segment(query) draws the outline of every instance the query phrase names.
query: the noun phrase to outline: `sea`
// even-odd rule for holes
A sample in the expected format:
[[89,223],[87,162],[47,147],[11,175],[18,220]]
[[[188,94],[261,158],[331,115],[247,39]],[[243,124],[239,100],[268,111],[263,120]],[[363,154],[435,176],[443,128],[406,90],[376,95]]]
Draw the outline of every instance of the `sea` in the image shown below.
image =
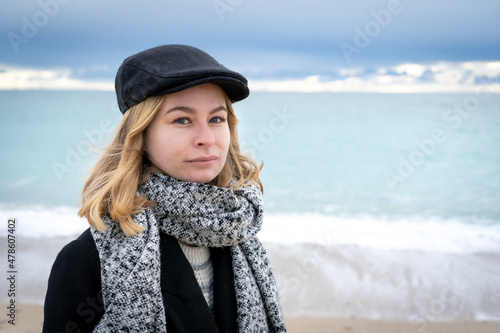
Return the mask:
[[[241,148],[263,165],[261,177],[264,187],[265,217],[260,236],[268,251],[279,286],[284,312],[288,316],[316,315],[410,320],[417,326],[427,321],[478,320],[500,320],[500,94],[488,91],[451,94],[289,93],[255,92],[247,99],[233,105],[239,120],[238,131]],[[42,305],[50,266],[61,248],[88,227],[87,222],[77,216],[79,197],[85,177],[112,137],[121,119],[114,92],[78,91],[0,91],[0,166],[0,207],[2,252],[7,249],[8,219],[16,218],[15,233],[18,251],[20,301]]]

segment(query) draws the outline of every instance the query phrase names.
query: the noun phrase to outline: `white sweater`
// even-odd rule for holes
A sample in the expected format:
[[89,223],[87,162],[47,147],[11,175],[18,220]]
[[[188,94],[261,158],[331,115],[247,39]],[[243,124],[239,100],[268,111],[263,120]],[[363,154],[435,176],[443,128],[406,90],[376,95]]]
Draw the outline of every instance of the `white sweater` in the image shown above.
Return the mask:
[[204,297],[211,311],[213,312],[213,283],[214,277],[212,264],[210,256],[210,251],[208,247],[204,247],[190,246],[184,243],[178,242],[181,248],[192,267],[197,281],[200,287]]

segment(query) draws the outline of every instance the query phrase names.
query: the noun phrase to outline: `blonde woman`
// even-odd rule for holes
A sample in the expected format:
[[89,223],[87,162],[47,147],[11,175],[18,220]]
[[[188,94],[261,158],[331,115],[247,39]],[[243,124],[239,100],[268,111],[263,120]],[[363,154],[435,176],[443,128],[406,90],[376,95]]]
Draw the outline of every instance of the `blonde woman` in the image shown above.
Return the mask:
[[243,76],[224,67],[203,51],[186,45],[165,45],[138,53],[126,59],[119,69],[115,82],[118,104],[124,116],[116,136],[94,168],[84,186],[79,214],[87,218],[91,227],[61,251],[52,267],[45,303],[44,332],[286,332],[275,282],[265,251],[256,236],[263,219],[262,185],[259,179],[259,168],[253,160],[240,152],[236,127],[237,121],[231,104],[248,96],[247,80]]

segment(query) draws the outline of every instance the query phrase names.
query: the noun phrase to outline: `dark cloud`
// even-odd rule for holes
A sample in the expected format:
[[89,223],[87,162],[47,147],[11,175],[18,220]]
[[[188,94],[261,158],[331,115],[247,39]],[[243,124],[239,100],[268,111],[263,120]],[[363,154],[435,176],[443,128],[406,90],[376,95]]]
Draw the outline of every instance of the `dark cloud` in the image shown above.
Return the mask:
[[[181,43],[195,45],[213,54],[221,61],[257,77],[296,77],[315,74],[334,75],[336,68],[363,66],[388,66],[404,62],[498,60],[500,53],[500,27],[497,16],[500,11],[500,1],[486,0],[479,3],[462,0],[432,1],[428,0],[346,1],[311,0],[306,2],[250,0],[233,1],[221,0],[194,0],[111,1],[41,0],[9,2],[8,10],[0,11],[0,31],[2,32],[0,62],[12,64],[45,67],[66,67],[77,68],[97,66],[106,66],[111,69],[92,75],[111,76],[125,56],[153,46],[168,43]],[[348,61],[340,46],[343,42],[356,48]],[[13,47],[12,34],[25,39]]]

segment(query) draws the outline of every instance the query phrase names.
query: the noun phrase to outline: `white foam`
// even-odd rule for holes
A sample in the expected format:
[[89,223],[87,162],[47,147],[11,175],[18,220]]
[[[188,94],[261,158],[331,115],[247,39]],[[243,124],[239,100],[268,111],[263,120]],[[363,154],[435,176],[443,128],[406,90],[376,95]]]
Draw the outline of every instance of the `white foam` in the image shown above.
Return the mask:
[[[0,220],[5,221],[10,218],[16,218],[16,227],[15,234],[20,237],[27,238],[44,238],[57,237],[74,236],[79,234],[89,227],[88,223],[77,215],[78,209],[75,207],[61,206],[50,208],[42,206],[23,206],[25,207],[1,205],[0,208]],[[0,236],[5,237],[7,233],[7,227],[0,229]]]
[[486,223],[479,221],[475,224],[462,222],[458,220],[444,219],[438,217],[428,218],[415,217],[409,218],[392,219],[364,215],[355,217],[344,217],[316,214],[276,214],[265,216],[265,222],[259,237],[264,241],[288,244],[299,243],[313,243],[339,245],[356,245],[370,248],[396,250],[411,250],[450,253],[466,253],[487,252],[500,253],[500,224]]
[[[499,290],[500,229],[496,225],[468,224],[456,220],[412,218],[394,220],[372,216],[344,217],[315,214],[267,214],[260,237],[265,244],[277,279],[284,310],[288,315],[352,316],[375,319],[379,318],[405,320],[445,321],[460,319],[477,319],[500,320],[495,311],[500,306]],[[0,217],[4,222],[10,217],[17,218],[16,235],[24,240],[19,242],[19,269],[24,272],[19,281],[21,290],[25,290],[25,301],[41,304],[51,264],[61,248],[88,227],[86,220],[77,217],[77,207],[58,207],[52,208],[37,206],[16,207],[3,205],[0,209]],[[6,227],[0,229],[0,236],[5,237],[7,231]]]
[[334,316],[397,320],[408,320],[418,322],[436,321],[475,320],[499,321],[500,298],[496,297],[500,292],[499,267],[500,254],[458,254],[386,250],[347,245],[291,244],[264,243],[274,270],[277,281],[284,312],[290,316]]
[[[481,252],[500,253],[500,222],[487,224],[478,220],[475,224],[467,223],[454,219],[411,217],[396,219],[391,219],[366,215],[358,216],[340,216],[316,214],[266,214],[263,227],[259,235],[261,241],[283,244],[313,243],[318,244],[341,245],[356,245],[362,247],[390,250],[411,250],[431,252],[454,253],[476,253]],[[61,237],[74,236],[84,231],[88,226],[87,220],[78,217],[76,207],[61,206],[52,208],[41,206],[12,206],[0,205],[0,217],[3,222],[12,217],[18,218],[16,232],[21,237],[34,238]],[[5,236],[7,232],[7,227],[0,229],[0,236]]]

